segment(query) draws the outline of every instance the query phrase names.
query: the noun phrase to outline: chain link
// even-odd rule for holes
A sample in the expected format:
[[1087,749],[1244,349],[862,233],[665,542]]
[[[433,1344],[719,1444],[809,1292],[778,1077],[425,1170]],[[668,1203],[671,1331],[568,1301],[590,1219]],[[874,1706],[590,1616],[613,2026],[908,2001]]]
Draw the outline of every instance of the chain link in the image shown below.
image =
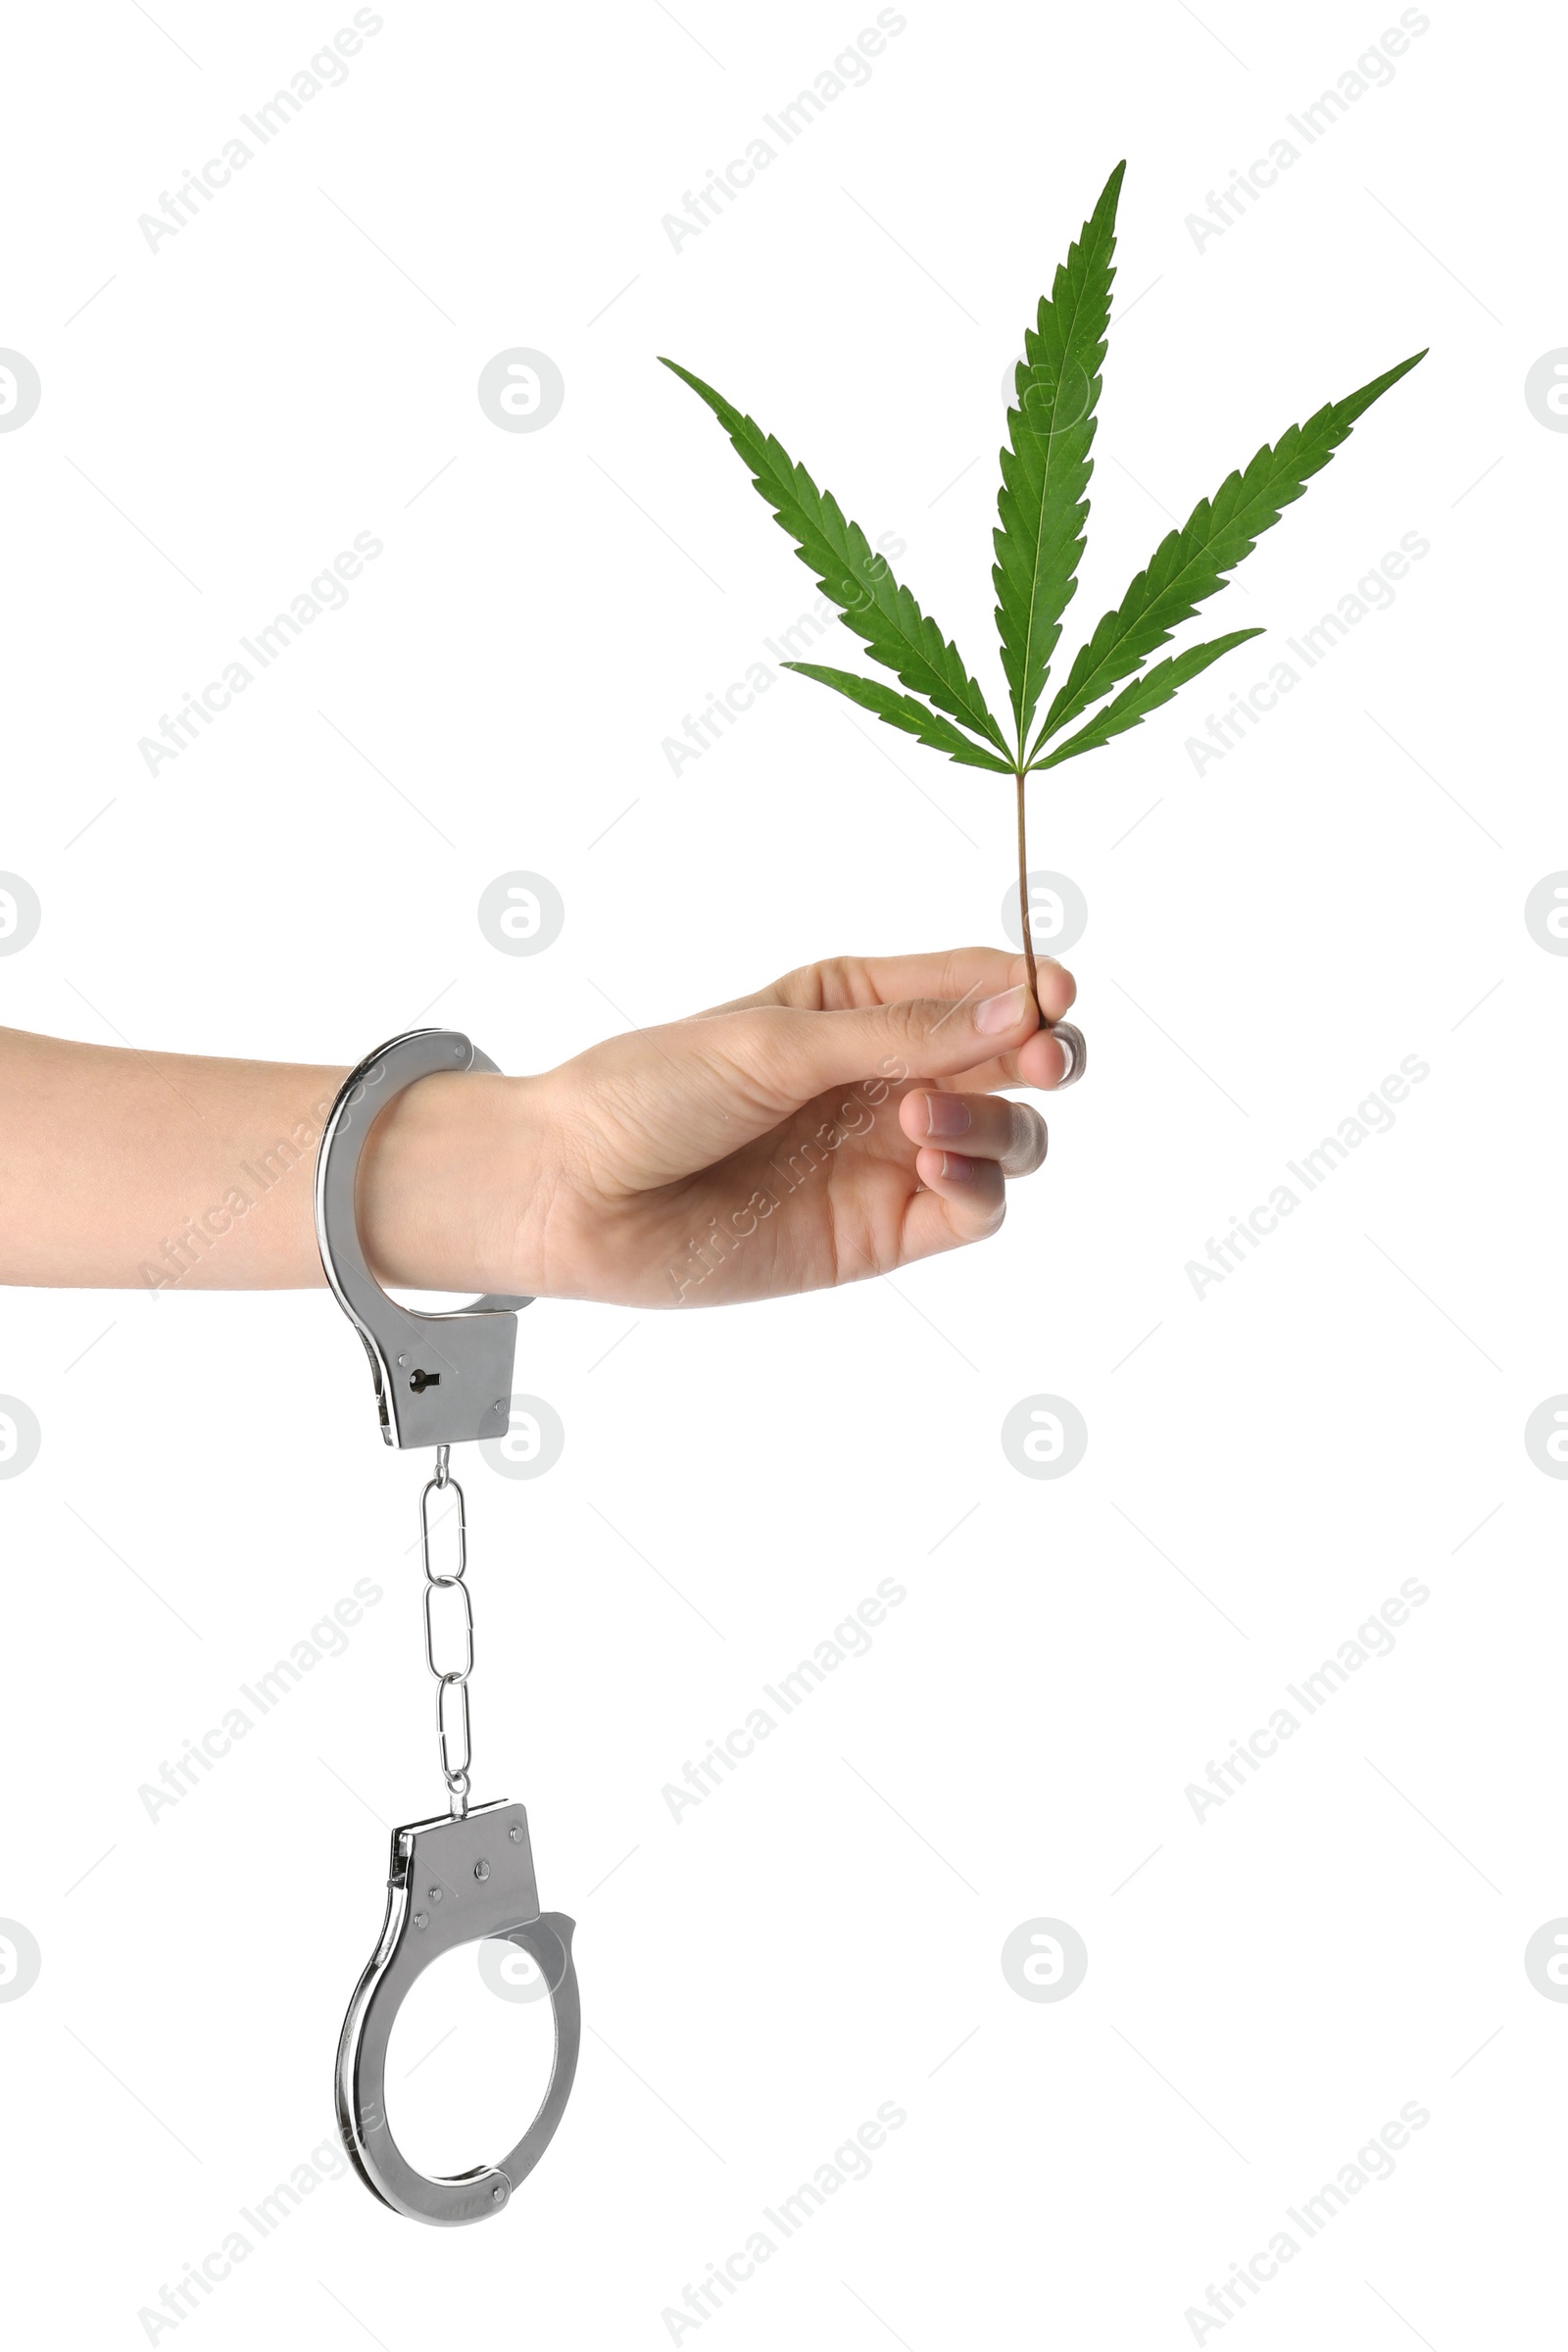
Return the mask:
[[[471,1734],[467,1681],[473,1665],[473,1623],[470,1597],[465,1579],[466,1564],[466,1505],[463,1488],[450,1472],[450,1446],[442,1444],[436,1449],[435,1469],[420,1495],[420,1545],[424,1576],[424,1634],[427,1668],[438,1683],[438,1740],[441,1770],[447,1786],[453,1819],[466,1819],[470,1788]],[[452,1573],[438,1572],[431,1562],[430,1496],[434,1494],[449,1494],[456,1498],[457,1530],[457,1563]],[[461,1608],[457,1629],[461,1636],[462,1664],[453,1668],[437,1662],[437,1594],[457,1593]],[[446,1603],[449,1618],[456,1604]]]

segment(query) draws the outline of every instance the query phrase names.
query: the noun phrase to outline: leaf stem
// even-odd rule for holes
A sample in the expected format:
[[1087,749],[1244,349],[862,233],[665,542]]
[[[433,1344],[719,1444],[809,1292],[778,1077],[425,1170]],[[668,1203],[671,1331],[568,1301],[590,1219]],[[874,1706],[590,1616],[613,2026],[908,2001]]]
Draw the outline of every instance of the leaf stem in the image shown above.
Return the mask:
[[1025,767],[1020,763],[1015,769],[1019,906],[1022,942],[1026,962],[1029,990],[1039,1011],[1037,968],[1031,934],[1027,873],[1026,815],[1025,807]]

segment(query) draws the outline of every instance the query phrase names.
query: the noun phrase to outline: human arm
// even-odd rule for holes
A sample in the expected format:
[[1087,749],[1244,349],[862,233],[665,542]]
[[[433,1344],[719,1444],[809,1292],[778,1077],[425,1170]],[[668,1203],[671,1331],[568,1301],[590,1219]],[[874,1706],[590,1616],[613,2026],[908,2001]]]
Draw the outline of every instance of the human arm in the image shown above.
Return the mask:
[[[520,1078],[451,1072],[419,1081],[377,1120],[361,1178],[360,1226],[377,1274],[400,1287],[580,1297],[644,1305],[712,1303],[831,1286],[986,1237],[1003,1222],[1004,1176],[1031,1173],[1045,1157],[1044,1122],[1001,1088],[1051,1088],[1082,1070],[1082,1039],[1039,1027],[1020,959],[991,949],[806,966],[767,989],[685,1020],[610,1039],[553,1070]],[[345,1073],[343,1068],[151,1054],[0,1030],[0,1281],[42,1286],[181,1289],[310,1287],[323,1280],[315,1241],[311,1173],[322,1123]],[[1060,1022],[1076,993],[1070,974],[1047,961],[1039,979],[1046,1021]]]

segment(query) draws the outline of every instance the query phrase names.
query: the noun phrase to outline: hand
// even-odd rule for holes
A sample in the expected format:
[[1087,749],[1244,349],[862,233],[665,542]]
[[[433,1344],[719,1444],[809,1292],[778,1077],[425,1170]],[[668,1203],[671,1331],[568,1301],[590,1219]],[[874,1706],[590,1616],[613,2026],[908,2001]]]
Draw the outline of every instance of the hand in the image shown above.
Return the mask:
[[[1047,1126],[1033,1107],[1002,1098],[1002,1088],[1053,1089],[1082,1074],[1085,1047],[1077,1030],[1040,1028],[1021,956],[977,948],[906,958],[834,961],[803,968],[759,994],[657,1029],[616,1036],[544,1075],[521,1080],[441,1077],[412,1090],[387,1117],[442,1124],[468,1189],[466,1259],[492,1289],[641,1305],[707,1305],[795,1293],[870,1276],[995,1234],[1005,1215],[1004,1180],[1033,1173],[1047,1156]],[[1059,1023],[1077,993],[1067,970],[1044,960],[1038,976],[1045,1019]],[[386,1279],[429,1279],[431,1233],[422,1233],[406,1271],[382,1264]],[[466,1101],[482,1120],[467,1143],[454,1124]],[[459,1090],[508,1089],[498,1148],[493,1098]],[[404,1189],[390,1153],[378,1181]]]

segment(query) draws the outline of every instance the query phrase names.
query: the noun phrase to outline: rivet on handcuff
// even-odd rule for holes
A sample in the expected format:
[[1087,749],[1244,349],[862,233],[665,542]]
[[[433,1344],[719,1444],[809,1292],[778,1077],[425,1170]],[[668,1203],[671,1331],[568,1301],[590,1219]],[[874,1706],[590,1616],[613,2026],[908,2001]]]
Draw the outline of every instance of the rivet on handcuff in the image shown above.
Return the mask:
[[[439,1753],[451,1813],[394,1830],[386,1915],[379,1940],[351,2000],[340,2036],[336,2074],[336,2109],[346,2147],[363,2180],[381,2201],[403,2216],[449,2227],[499,2213],[547,2148],[564,2111],[577,2061],[581,2023],[568,1917],[540,1913],[524,1807],[501,1799],[469,1809],[470,1729],[467,1683],[473,1659],[465,1498],[449,1467],[452,1444],[504,1437],[509,1426],[517,1313],[528,1298],[487,1295],[450,1313],[418,1313],[390,1298],[369,1271],[357,1227],[356,1190],[361,1158],[373,1121],[406,1087],[440,1071],[495,1071],[496,1065],[458,1033],[426,1028],[395,1037],[359,1064],[344,1083],[323,1131],[316,1168],[317,1235],[326,1278],[369,1355],[382,1434],[389,1446],[434,1446],[436,1466],[419,1498],[426,1662],[437,1683]],[[444,1952],[487,1937],[509,1940],[535,1960],[550,1994],[555,2026],[555,2061],[543,2104],[516,2145],[496,2162],[448,2179],[422,2176],[401,2154],[385,2114],[385,2065],[392,2024],[413,1982]],[[431,1495],[452,1497],[457,1515],[456,1565],[444,1573],[431,1567]],[[454,1592],[461,1615],[461,1664],[438,1663],[435,1613]]]

